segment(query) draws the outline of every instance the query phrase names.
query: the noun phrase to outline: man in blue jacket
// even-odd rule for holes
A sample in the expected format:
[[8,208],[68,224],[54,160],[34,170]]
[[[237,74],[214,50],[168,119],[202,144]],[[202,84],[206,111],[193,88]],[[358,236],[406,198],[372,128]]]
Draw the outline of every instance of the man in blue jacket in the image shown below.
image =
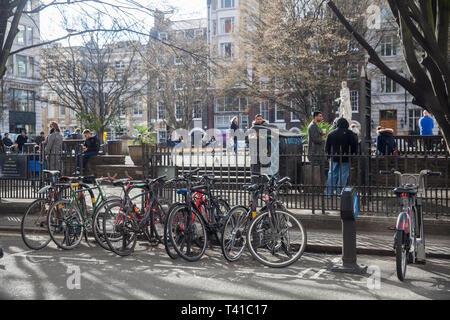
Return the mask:
[[425,110],[423,112],[423,117],[419,119],[420,135],[432,135],[433,133],[434,122],[430,115],[430,113]]

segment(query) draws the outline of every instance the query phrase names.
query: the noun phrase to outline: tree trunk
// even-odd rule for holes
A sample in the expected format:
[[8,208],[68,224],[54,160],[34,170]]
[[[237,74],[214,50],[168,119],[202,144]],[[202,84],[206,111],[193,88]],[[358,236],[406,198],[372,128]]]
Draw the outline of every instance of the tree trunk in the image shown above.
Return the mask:
[[[448,117],[448,115],[440,112],[437,112],[432,114],[435,118],[438,124],[445,141],[448,153],[449,151],[450,153],[450,120]],[[447,107],[449,106],[444,106]]]

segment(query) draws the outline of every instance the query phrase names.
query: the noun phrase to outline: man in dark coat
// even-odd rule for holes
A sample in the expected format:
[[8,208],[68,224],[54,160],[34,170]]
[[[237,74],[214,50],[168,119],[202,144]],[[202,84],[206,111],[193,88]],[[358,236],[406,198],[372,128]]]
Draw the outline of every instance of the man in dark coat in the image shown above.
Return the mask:
[[27,144],[28,138],[26,135],[26,131],[24,130],[22,130],[20,135],[17,137],[16,141],[18,153],[22,153],[23,151],[23,147],[26,142]]
[[350,159],[347,155],[357,154],[358,140],[356,135],[353,131],[349,130],[349,122],[344,118],[339,118],[337,122],[337,129],[330,132],[326,140],[325,147],[325,151],[329,160],[329,168],[327,184],[325,191],[326,195],[331,195],[334,191],[334,187],[337,181],[338,186],[337,190],[337,195],[340,195],[341,191],[340,187],[344,187],[346,185],[350,169]]
[[393,133],[393,129],[388,128],[384,128],[380,126],[378,127],[377,128],[377,135],[378,133],[376,140],[377,154],[380,155],[393,155],[396,147],[396,142]]
[[312,164],[316,165],[320,164],[321,159],[324,154],[324,143],[323,139],[324,133],[320,129],[318,125],[323,119],[322,112],[316,110],[313,114],[313,119],[308,127],[308,157]]
[[[85,168],[87,163],[87,160],[93,156],[97,155],[99,152],[99,142],[96,136],[92,136],[92,133],[87,129],[83,131],[83,135],[84,135],[86,139],[82,148],[83,148],[82,158],[83,160],[83,168]],[[77,170],[76,174],[80,174],[80,165],[79,156],[77,159]]]

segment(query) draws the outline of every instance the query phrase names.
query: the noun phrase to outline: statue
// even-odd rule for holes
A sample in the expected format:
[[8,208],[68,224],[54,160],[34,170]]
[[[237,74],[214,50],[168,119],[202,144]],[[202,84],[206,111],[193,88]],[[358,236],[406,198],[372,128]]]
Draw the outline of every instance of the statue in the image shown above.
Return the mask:
[[340,98],[336,99],[336,101],[340,100],[339,115],[339,117],[344,117],[348,122],[350,126],[352,123],[352,112],[350,100],[350,92],[346,81],[342,81],[342,88],[340,91]]

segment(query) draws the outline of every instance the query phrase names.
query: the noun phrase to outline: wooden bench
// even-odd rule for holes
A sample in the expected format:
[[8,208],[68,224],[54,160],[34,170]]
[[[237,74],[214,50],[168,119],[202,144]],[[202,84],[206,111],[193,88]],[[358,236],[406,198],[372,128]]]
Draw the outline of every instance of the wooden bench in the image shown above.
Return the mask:
[[97,166],[113,165],[117,166],[118,165],[125,165],[125,155],[104,155],[101,154],[91,157],[87,160],[86,168],[85,169],[84,174],[91,174],[98,175],[97,171]]

